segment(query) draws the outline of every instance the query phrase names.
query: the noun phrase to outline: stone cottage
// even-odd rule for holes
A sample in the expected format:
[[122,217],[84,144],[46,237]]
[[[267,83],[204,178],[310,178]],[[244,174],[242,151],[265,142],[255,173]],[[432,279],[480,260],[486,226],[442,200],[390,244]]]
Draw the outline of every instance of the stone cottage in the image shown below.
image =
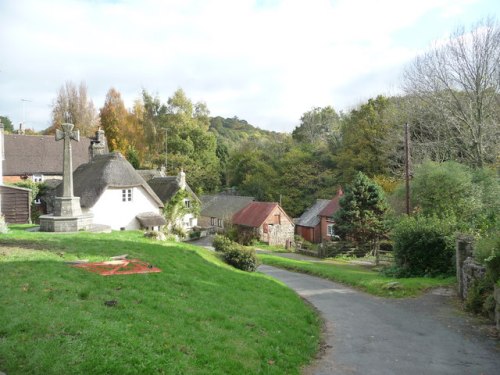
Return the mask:
[[251,202],[232,216],[232,221],[239,233],[248,233],[254,235],[261,241],[271,245],[277,245],[288,246],[293,242],[294,232],[294,224],[292,220],[281,207],[278,203],[270,202]]

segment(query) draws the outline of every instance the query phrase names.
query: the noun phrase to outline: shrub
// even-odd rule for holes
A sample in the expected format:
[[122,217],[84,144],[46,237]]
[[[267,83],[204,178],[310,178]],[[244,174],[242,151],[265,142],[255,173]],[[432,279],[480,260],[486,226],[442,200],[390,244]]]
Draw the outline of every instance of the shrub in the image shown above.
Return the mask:
[[216,251],[221,252],[225,252],[231,247],[235,245],[235,244],[232,240],[225,236],[221,235],[215,235],[214,239],[213,240],[213,246]]
[[245,248],[235,243],[227,248],[223,255],[223,258],[225,262],[240,270],[252,272],[256,270],[258,265],[256,254],[254,250]]
[[498,230],[484,237],[483,237],[476,242],[474,250],[475,259],[486,266],[491,277],[494,283],[500,278],[500,231]]
[[483,278],[475,280],[472,285],[469,289],[467,293],[467,297],[465,303],[465,308],[469,311],[478,314],[489,316],[494,312],[494,307],[491,306],[491,299],[493,292],[493,285],[487,276]]
[[453,268],[454,243],[453,234],[455,223],[433,217],[416,216],[414,217],[405,217],[397,224],[393,232],[394,250],[394,258],[397,266],[401,269],[399,274],[407,276],[434,276],[440,274],[453,274]]

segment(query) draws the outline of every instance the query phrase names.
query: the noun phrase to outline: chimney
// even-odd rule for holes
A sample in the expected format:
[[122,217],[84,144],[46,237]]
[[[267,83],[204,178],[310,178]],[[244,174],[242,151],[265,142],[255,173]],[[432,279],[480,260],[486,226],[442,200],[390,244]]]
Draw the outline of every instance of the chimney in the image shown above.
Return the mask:
[[182,168],[181,169],[179,173],[177,178],[180,189],[183,190],[186,188],[186,183],[185,174]]
[[107,153],[107,143],[106,145],[107,140],[106,139],[104,130],[103,130],[99,127],[95,134],[95,138],[92,139],[89,148],[89,161],[92,161],[95,156],[98,155],[102,155]]

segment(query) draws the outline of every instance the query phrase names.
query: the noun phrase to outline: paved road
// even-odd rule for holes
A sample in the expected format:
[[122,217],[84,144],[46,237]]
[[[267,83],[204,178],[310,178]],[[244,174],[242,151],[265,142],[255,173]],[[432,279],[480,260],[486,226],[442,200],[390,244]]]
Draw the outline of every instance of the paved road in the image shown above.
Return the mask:
[[357,374],[364,375],[379,374],[383,375],[442,374],[492,375],[500,374],[500,352],[497,347],[498,342],[471,328],[466,316],[460,313],[451,304],[452,299],[444,289],[418,298],[393,300],[374,297],[333,282],[310,276],[291,272],[263,265],[258,270],[281,280],[314,305],[322,314],[326,323],[326,352],[313,366],[305,370],[306,374],[323,375],[348,375]]

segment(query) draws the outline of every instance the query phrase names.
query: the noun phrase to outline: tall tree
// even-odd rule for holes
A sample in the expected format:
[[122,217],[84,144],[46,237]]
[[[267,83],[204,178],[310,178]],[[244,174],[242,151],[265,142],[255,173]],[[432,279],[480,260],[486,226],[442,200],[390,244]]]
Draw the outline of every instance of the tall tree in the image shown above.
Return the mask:
[[129,145],[129,142],[127,129],[127,125],[129,114],[126,108],[119,92],[116,89],[112,88],[107,93],[104,105],[99,112],[100,122],[101,126],[105,132],[110,151],[119,151],[126,156]]
[[388,210],[388,206],[382,189],[363,173],[359,172],[355,177],[351,184],[346,186],[345,192],[344,196],[340,199],[340,208],[334,215],[334,225],[335,233],[341,237],[351,239],[362,245],[369,244],[372,250],[377,249],[377,245],[380,238],[387,232],[386,222],[386,214]]
[[292,135],[296,141],[304,143],[316,143],[320,141],[327,141],[331,136],[335,138],[339,136],[340,128],[340,117],[330,105],[324,108],[316,107],[305,113],[303,115],[300,120],[300,125],[293,130]]
[[63,123],[71,123],[75,125],[75,129],[80,130],[81,135],[85,136],[89,136],[93,134],[97,128],[98,124],[98,119],[96,111],[92,101],[88,96],[88,90],[85,83],[81,82],[79,86],[68,80],[64,85],[60,87],[58,94],[52,109],[52,125],[43,132],[46,134],[53,134],[58,127]]
[[423,55],[418,57],[406,71],[404,77],[404,88],[407,93],[417,100],[417,105],[413,106],[412,116],[417,118],[418,125],[424,133],[434,134],[433,138],[441,147],[445,147],[456,160],[463,161],[472,166],[480,167],[485,163],[492,163],[497,156],[500,134],[498,130],[500,119],[500,28],[497,22],[491,18],[478,22],[469,32],[462,27],[452,34],[446,43],[438,45]]
[[[383,96],[378,96],[374,99],[369,99],[368,102],[353,110],[343,118],[341,131],[342,139],[340,146],[335,151],[334,160],[342,183],[348,183],[353,179],[357,172],[361,171],[369,176],[389,174],[392,169],[397,169],[401,163],[399,154],[403,145],[402,140],[402,129],[393,101]],[[401,127],[400,131],[396,130],[397,125]]]

